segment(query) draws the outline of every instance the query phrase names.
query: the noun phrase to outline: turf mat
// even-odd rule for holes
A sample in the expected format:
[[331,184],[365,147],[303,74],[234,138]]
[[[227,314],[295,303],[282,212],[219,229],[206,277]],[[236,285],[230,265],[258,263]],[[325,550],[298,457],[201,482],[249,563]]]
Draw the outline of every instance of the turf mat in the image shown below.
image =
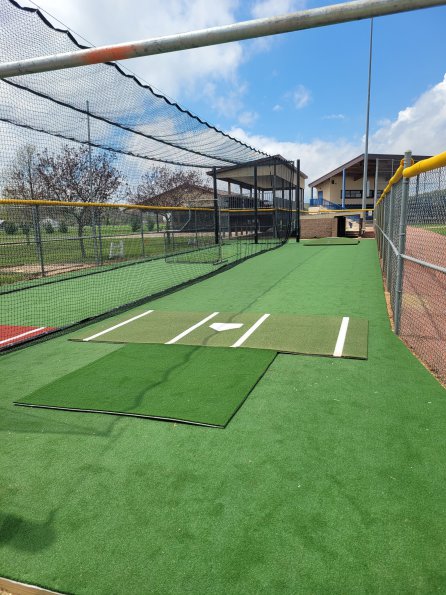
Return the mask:
[[[231,347],[258,321],[262,314],[258,312],[175,312],[152,310],[144,316],[134,320],[126,313],[118,325],[111,325],[109,320],[104,321],[93,330],[84,328],[70,339],[91,342],[126,343],[167,343],[186,329],[190,328],[209,318],[206,323],[199,326],[178,340],[177,344],[213,347]],[[274,314],[268,314],[265,321],[242,343],[241,348],[265,349],[285,353],[333,356],[342,321],[342,316],[305,316]],[[341,356],[347,358],[368,359],[368,320],[352,317],[349,321],[347,334]],[[215,323],[235,324],[236,328],[220,331],[214,328]]]
[[225,427],[276,356],[276,352],[264,350],[236,350],[225,348],[214,350],[199,347],[149,344],[129,344],[37,390],[15,404],[27,406],[79,411],[109,413],[174,421],[217,427]]
[[321,238],[305,240],[302,240],[302,244],[306,246],[311,246],[332,245],[355,245],[359,244],[359,240],[354,238],[336,237],[331,238]]

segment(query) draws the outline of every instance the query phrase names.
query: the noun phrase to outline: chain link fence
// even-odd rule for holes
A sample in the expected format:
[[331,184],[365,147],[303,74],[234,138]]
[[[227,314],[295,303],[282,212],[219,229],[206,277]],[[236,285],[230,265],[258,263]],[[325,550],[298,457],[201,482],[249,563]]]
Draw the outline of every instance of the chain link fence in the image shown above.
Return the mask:
[[446,153],[410,166],[410,154],[406,154],[405,161],[378,203],[375,212],[375,227],[384,280],[389,296],[395,331],[424,364],[446,385]]

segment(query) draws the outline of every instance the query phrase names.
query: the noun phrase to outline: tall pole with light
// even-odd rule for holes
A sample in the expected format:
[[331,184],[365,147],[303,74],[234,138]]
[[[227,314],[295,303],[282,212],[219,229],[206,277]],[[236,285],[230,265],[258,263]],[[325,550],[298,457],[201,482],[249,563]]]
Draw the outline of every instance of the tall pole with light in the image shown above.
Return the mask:
[[371,88],[372,61],[373,43],[373,17],[370,20],[370,32],[369,55],[368,80],[367,108],[366,111],[366,123],[365,138],[364,159],[363,182],[362,197],[363,223],[363,232],[365,227],[367,194],[368,186],[368,155],[369,133],[370,106]]

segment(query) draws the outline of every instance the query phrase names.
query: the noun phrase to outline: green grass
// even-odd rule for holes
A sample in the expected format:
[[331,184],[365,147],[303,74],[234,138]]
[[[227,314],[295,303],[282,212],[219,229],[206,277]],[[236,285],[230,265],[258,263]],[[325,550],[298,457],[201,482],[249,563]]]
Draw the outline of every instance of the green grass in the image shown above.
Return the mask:
[[152,308],[179,311],[225,310],[361,317],[369,319],[369,360],[363,361],[279,355],[225,431],[144,420],[13,407],[12,402],[120,347],[97,343],[86,346],[61,337],[0,358],[2,389],[1,394],[0,575],[71,593],[250,594],[440,593],[445,591],[446,522],[444,489],[446,477],[446,392],[390,331],[375,243],[369,239],[355,248],[340,246],[333,250],[292,244],[249,261],[218,276],[151,303]]
[[428,226],[423,226],[422,225],[423,229],[428,229],[426,230],[432,231],[441,235],[446,235],[446,225],[426,225]]

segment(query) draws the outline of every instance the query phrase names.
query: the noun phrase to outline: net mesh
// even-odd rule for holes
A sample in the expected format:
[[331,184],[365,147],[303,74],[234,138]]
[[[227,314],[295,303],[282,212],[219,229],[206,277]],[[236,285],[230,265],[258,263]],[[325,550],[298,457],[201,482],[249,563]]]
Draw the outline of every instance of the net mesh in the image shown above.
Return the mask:
[[[227,266],[283,244],[295,227],[295,168],[282,158],[271,158],[211,126],[112,63],[77,68],[0,80],[0,350],[37,336],[118,311],[221,270]],[[38,10],[22,7],[14,0],[0,0],[2,31],[0,38],[0,62],[78,50],[81,46],[71,33],[53,27]],[[232,186],[219,172],[241,166],[248,177],[232,180]],[[256,163],[263,170],[257,188],[253,180]]]
[[[394,185],[391,191],[379,205],[376,212],[376,222],[383,273],[390,296],[393,313],[396,313],[396,301],[400,298],[400,336],[414,353],[430,368],[443,384],[446,384],[446,317],[445,305],[446,287],[446,167],[440,167],[411,178],[408,185],[406,220],[401,223],[401,209],[403,194],[403,179]],[[400,297],[397,290],[397,273],[398,257],[390,246],[389,238],[401,254],[402,281]],[[401,243],[401,231],[405,238],[404,247]]]

